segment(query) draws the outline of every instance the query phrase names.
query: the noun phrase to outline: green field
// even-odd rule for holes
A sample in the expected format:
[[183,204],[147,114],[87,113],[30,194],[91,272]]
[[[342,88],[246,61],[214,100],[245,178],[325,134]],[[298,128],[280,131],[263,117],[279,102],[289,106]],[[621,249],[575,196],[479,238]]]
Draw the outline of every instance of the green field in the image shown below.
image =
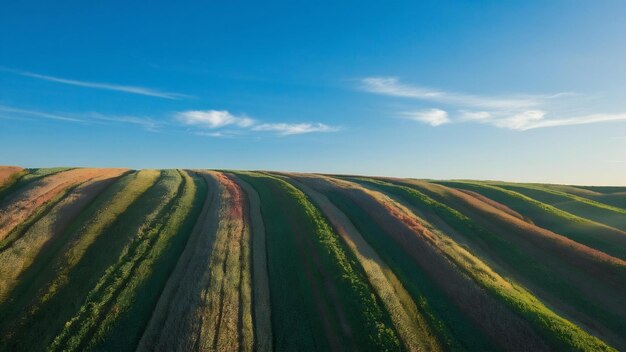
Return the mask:
[[445,181],[246,171],[81,169],[62,168],[34,169],[6,168],[0,190],[0,351],[169,351],[174,350],[275,351],[610,351],[626,349],[626,188],[620,187],[593,187],[467,180]]

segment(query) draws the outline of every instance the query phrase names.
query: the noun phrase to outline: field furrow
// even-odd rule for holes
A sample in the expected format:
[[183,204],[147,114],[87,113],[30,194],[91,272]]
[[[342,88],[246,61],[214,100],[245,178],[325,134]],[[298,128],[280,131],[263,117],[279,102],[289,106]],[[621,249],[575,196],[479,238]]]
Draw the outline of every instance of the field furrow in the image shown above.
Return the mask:
[[[461,299],[474,300],[484,306],[478,313],[468,310],[468,314],[482,314],[486,310],[494,312],[487,317],[482,317],[479,323],[488,333],[499,332],[491,337],[505,349],[538,349],[550,345],[554,348],[575,348],[610,349],[607,345],[570,322],[551,311],[531,294],[520,286],[504,279],[483,262],[426,221],[417,217],[408,209],[374,190],[368,189],[368,193],[387,208],[388,212],[439,251],[456,266],[457,270],[468,276],[480,287],[489,293],[489,297],[471,296],[472,285],[467,285],[467,292],[456,292]],[[448,279],[444,284],[449,285],[452,280]],[[538,338],[537,333],[543,337]]]
[[469,180],[447,181],[263,171],[176,170],[140,170],[85,168],[34,168],[0,167],[0,352],[7,351],[540,351],[613,351],[626,349],[626,232],[625,187],[593,187]]
[[[604,337],[619,347],[625,342],[618,336],[623,335],[623,308],[618,308],[620,304],[615,291],[600,292],[602,282],[582,271],[574,271],[570,262],[560,260],[550,252],[542,253],[536,245],[520,243],[521,236],[511,236],[515,231],[513,227],[506,228],[506,223],[502,223],[501,227],[484,228],[474,213],[462,213],[420,192],[430,189],[433,194],[437,190],[444,195],[446,190],[441,187],[415,181],[407,181],[394,179],[374,180],[361,179],[361,182],[368,182],[401,200],[415,212],[419,212],[435,224],[442,222],[450,228],[438,226],[444,232],[461,241],[473,253],[487,261],[503,275],[510,276],[518,282],[522,283],[540,298],[595,333]],[[452,206],[457,204],[442,196],[440,200]],[[500,224],[492,216],[489,224]],[[490,204],[482,204],[482,208],[488,208]],[[459,196],[466,197],[462,192]]]
[[16,193],[10,195],[0,203],[0,241],[9,236],[11,232],[30,216],[36,212],[39,207],[54,199],[58,195],[69,187],[97,177],[105,170],[103,169],[74,169],[57,173],[33,182],[23,189],[18,189]]
[[[119,227],[112,227],[108,234],[105,230],[142,194],[154,184],[160,172],[147,170],[126,175],[109,187],[72,221],[57,241],[50,245],[35,258],[32,265],[20,276],[21,280],[12,294],[9,301],[1,309],[2,321],[9,324],[1,324],[3,335],[2,346],[28,349],[32,347],[43,348],[73,311],[74,307],[80,302],[90,285],[98,276],[98,255],[106,260],[110,259],[109,255],[115,251],[110,247],[91,249],[92,244],[101,236],[106,241],[114,238],[120,231]],[[111,252],[101,252],[102,248]],[[122,215],[121,221],[126,221]]]
[[99,177],[70,188],[62,193],[63,197],[52,203],[50,209],[43,213],[19,231],[19,236],[5,238],[0,249],[0,260],[3,264],[0,268],[0,304],[4,303],[17,283],[17,279],[33,262],[42,250],[48,250],[47,246],[59,238],[61,234],[71,221],[101,192],[123,172],[114,170],[107,172],[103,172]]
[[230,179],[221,173],[213,172],[201,172],[209,186],[206,192],[207,200],[194,227],[191,237],[167,285],[140,343],[139,350],[206,350],[210,349],[227,350],[251,350],[253,341],[243,337],[252,334],[252,325],[244,324],[244,320],[250,321],[251,302],[242,298],[242,292],[250,292],[251,286],[243,287],[241,279],[243,270],[248,267],[240,260],[248,258],[240,252],[247,247],[242,246],[242,241],[248,241],[247,226],[243,219],[241,192]]
[[250,226],[251,244],[251,259],[252,275],[253,305],[254,335],[253,337],[255,350],[260,351],[272,351],[273,338],[271,320],[270,294],[267,261],[266,236],[261,210],[260,198],[254,188],[233,174],[228,175],[241,187],[245,194],[247,203],[247,222]]
[[621,259],[626,260],[626,232],[574,215],[514,191],[491,185],[475,182],[436,182],[440,184],[461,189],[470,190],[497,201],[522,214],[534,224],[583,245]]
[[[138,342],[143,328],[142,321],[147,322],[150,313],[160,294],[160,290],[152,290],[150,286],[154,281],[165,283],[173,266],[178,258],[176,250],[185,246],[187,234],[181,233],[182,241],[176,241],[179,228],[193,206],[196,193],[195,183],[189,175],[173,170],[165,170],[163,178],[158,182],[162,184],[163,193],[157,206],[146,216],[130,241],[126,244],[116,262],[107,269],[90,292],[82,306],[74,316],[68,320],[63,329],[51,345],[51,349],[75,350],[87,348],[110,349],[130,349]],[[155,266],[161,259],[165,259],[164,266]],[[154,270],[161,274],[151,276]],[[128,314],[132,310],[138,314]],[[134,320],[137,324],[129,323]]]
[[322,194],[310,187],[323,187],[315,178],[311,178],[304,175],[290,174],[289,176],[299,181],[291,181],[318,205],[335,230],[355,255],[366,274],[369,281],[384,305],[407,350],[412,351],[434,351],[441,350],[440,344],[437,340],[422,313],[418,311],[416,304],[410,298],[409,294],[400,283],[398,279],[370,245],[366,241],[344,213],[343,213]]
[[267,238],[268,262],[271,294],[272,320],[275,348],[279,350],[308,349],[358,349],[399,349],[400,343],[392,323],[382,304],[370,287],[364,272],[351,252],[346,248],[316,207],[308,199],[305,194],[285,181],[275,177],[253,173],[236,173],[239,177],[254,187],[260,197]]
[[[126,254],[133,243],[137,242],[138,238],[163,207],[162,201],[168,198],[172,192],[176,193],[179,176],[177,172],[167,170],[156,174],[161,177],[152,185],[129,207],[118,216],[113,223],[102,232],[96,236],[88,232],[89,241],[79,241],[72,258],[75,261],[65,277],[60,277],[46,288],[46,293],[38,307],[37,314],[29,323],[41,328],[30,330],[43,338],[35,340],[26,337],[20,338],[17,342],[26,346],[34,345],[44,347],[51,343],[52,339],[68,327],[68,321],[80,311],[81,307],[85,305],[90,291],[96,290],[98,283],[103,281],[105,277],[109,277],[118,258]],[[49,321],[46,325],[40,326],[42,321]]]
[[[536,185],[501,183],[489,183],[492,185],[514,191],[541,202],[555,207],[570,214],[618,229],[622,231],[626,231],[626,210],[620,208],[594,201],[594,200]],[[626,237],[626,232],[623,236]]]

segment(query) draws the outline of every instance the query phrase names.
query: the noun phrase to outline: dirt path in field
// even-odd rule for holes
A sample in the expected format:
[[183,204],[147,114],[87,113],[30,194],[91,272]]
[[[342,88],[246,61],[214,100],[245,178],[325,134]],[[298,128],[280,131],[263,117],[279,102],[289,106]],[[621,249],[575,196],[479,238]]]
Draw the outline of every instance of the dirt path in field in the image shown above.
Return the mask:
[[243,189],[247,200],[247,222],[250,226],[251,230],[252,254],[253,305],[254,309],[255,349],[262,352],[273,351],[273,345],[269,280],[268,274],[266,240],[265,228],[261,212],[260,201],[259,195],[253,187],[241,179],[231,174],[228,175]]
[[17,279],[32,263],[40,251],[45,250],[46,245],[57,238],[71,221],[101,192],[125,171],[119,170],[103,171],[95,178],[80,185],[73,189],[51,209],[27,229],[22,236],[7,244],[0,253],[0,260],[3,264],[0,268],[0,302],[4,302],[15,285]]
[[334,184],[336,189],[354,200],[389,234],[390,238],[406,251],[413,259],[446,294],[452,302],[472,320],[493,341],[502,348],[510,350],[522,350],[530,348],[534,350],[546,350],[547,347],[525,321],[505,307],[503,303],[490,295],[474,281],[467,276],[435,245],[439,240],[420,221],[389,198],[375,191],[367,190],[361,186],[350,182],[336,179],[328,179],[329,184]]
[[86,181],[92,179],[106,175],[121,174],[126,169],[94,169],[87,168],[83,169],[74,169],[45,177],[29,185],[26,189],[18,191],[18,193],[8,197],[0,205],[0,240],[4,239],[13,229],[37,210],[37,208],[49,201],[69,187]]
[[15,166],[0,166],[0,189],[2,189],[4,184],[15,174],[16,174],[24,170],[23,168]]
[[[392,280],[399,281],[373,248],[369,245],[343,212],[330,202],[325,196],[312,188],[324,188],[323,183],[313,177],[294,174],[287,174],[294,179],[294,183],[316,203],[341,237],[356,256],[364,270],[370,283],[381,300],[408,351],[439,351],[441,347],[432,333],[425,319],[419,312],[414,302],[402,302],[399,297],[411,297],[402,287],[394,287]],[[400,293],[395,290],[402,290]]]

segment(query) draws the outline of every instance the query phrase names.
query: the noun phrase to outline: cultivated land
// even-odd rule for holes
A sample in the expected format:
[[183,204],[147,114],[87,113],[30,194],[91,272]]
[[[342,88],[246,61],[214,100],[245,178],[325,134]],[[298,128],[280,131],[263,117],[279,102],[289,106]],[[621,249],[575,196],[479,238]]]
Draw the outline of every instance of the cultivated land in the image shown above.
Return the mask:
[[626,350],[626,188],[513,183],[489,181],[444,181],[289,173],[193,170],[144,170],[73,168],[27,169],[11,166],[0,168],[0,351],[85,350],[128,351],[216,350],[221,351],[308,351],[331,350],[389,351],[507,350],[514,351],[601,351]]

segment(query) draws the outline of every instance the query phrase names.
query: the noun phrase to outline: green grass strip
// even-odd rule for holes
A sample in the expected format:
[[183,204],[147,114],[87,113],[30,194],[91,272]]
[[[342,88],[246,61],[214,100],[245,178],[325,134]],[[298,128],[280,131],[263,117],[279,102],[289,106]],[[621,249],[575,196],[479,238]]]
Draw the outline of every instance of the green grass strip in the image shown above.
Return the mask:
[[622,230],[626,230],[626,209],[623,209],[595,201],[590,199],[545,187],[534,185],[507,183],[497,183],[492,185],[520,193],[541,202],[545,203],[572,214],[602,224]]
[[[298,257],[295,250],[285,240],[294,236],[287,222],[292,221],[293,226],[297,226],[303,236],[314,235],[313,241],[321,263],[332,276],[326,279],[334,279],[340,301],[353,328],[353,336],[359,344],[359,349],[371,349],[383,351],[401,349],[402,345],[393,328],[393,324],[368,283],[364,273],[351,252],[345,248],[319,210],[304,193],[284,180],[272,176],[257,174],[237,173],[237,175],[253,186],[261,198],[263,215],[266,226],[272,302],[272,317],[275,336],[275,348],[281,350],[296,346],[304,348],[299,339],[310,340],[311,336],[292,335],[295,330],[289,319],[299,319],[284,310],[299,309],[294,306],[285,305],[286,301],[295,304],[292,297],[286,296],[287,292],[277,292],[276,280],[285,280],[287,275],[302,276],[294,281],[303,280],[304,271],[285,273],[284,268],[276,271],[276,265],[289,265],[311,259]],[[308,341],[309,349],[322,349],[319,339],[323,340],[323,332],[319,331],[320,337],[312,336],[319,341]],[[315,308],[308,306],[308,315],[318,315]],[[320,324],[310,320],[311,328],[318,329]],[[309,282],[303,284],[324,286],[324,281],[313,283]],[[313,297],[304,297],[307,304],[312,304]],[[308,329],[299,332],[306,335],[311,333]],[[310,295],[306,288],[298,292]],[[289,210],[289,215],[284,214],[280,209]],[[277,261],[282,256],[284,261]]]
[[[430,229],[443,240],[440,248],[463,270],[479,284],[503,301],[516,312],[532,323],[557,349],[587,351],[610,351],[614,350],[599,339],[589,334],[571,322],[561,317],[549,309],[529,292],[522,287],[512,282],[507,282],[468,252],[456,244],[448,237],[435,228]],[[431,207],[442,209],[445,207],[422,193],[410,187],[396,185],[378,180],[362,178],[356,180],[372,185],[381,186],[386,189],[402,190],[405,196],[417,198]],[[456,212],[459,217],[460,213]]]
[[179,209],[174,206],[183,191],[185,183],[179,172],[174,170],[164,170],[161,184],[166,193],[161,197],[161,201],[153,211],[147,215],[142,226],[122,251],[116,263],[109,267],[88,295],[86,300],[75,316],[66,323],[64,329],[55,339],[50,347],[51,350],[81,350],[92,344],[99,342],[100,326],[106,326],[119,315],[121,307],[117,307],[116,300],[125,297],[124,292],[126,286],[133,282],[133,275],[145,259],[150,263],[156,258],[149,255],[156,244],[157,251],[162,249],[163,242],[159,241],[160,233],[166,223],[171,209]]
[[500,203],[525,216],[539,226],[577,242],[619,258],[626,260],[626,248],[612,243],[611,238],[617,230],[609,228],[602,224],[577,216],[514,191],[499,187],[478,182],[462,181],[435,181],[432,183],[473,191]]
[[206,199],[207,185],[203,178],[195,175],[191,177],[188,173],[183,171],[184,186],[182,193],[170,209],[164,218],[160,220],[163,224],[157,240],[146,257],[134,271],[130,279],[113,304],[115,308],[113,314],[108,313],[100,323],[99,327],[88,346],[91,349],[107,351],[134,351],[149,320],[168,279],[173,271],[184,249]]
[[[84,297],[81,292],[87,291],[91,280],[97,279],[98,258],[102,257],[106,261],[115,251],[113,247],[108,247],[103,251],[93,249],[92,244],[123,237],[119,227],[113,226],[117,219],[129,224],[131,222],[122,215],[159,179],[160,172],[155,170],[143,170],[123,176],[100,194],[70,224],[60,236],[34,259],[32,266],[24,272],[18,285],[14,291],[9,305],[0,310],[2,325],[0,332],[4,336],[10,335],[10,339],[3,339],[1,345],[10,350],[30,350],[43,349],[47,341],[56,335],[49,336],[54,329],[65,322],[64,317],[71,313],[76,301]],[[137,218],[136,214],[129,214],[133,218]],[[36,332],[37,339],[32,338]]]
[[454,303],[449,301],[446,296],[423,271],[413,261],[403,248],[390,239],[383,229],[355,202],[341,192],[333,190],[325,193],[329,200],[345,213],[368,242],[391,268],[393,272],[399,279],[411,295],[418,308],[424,315],[429,325],[446,350],[493,350],[494,346],[489,342],[487,338],[458,308]]

